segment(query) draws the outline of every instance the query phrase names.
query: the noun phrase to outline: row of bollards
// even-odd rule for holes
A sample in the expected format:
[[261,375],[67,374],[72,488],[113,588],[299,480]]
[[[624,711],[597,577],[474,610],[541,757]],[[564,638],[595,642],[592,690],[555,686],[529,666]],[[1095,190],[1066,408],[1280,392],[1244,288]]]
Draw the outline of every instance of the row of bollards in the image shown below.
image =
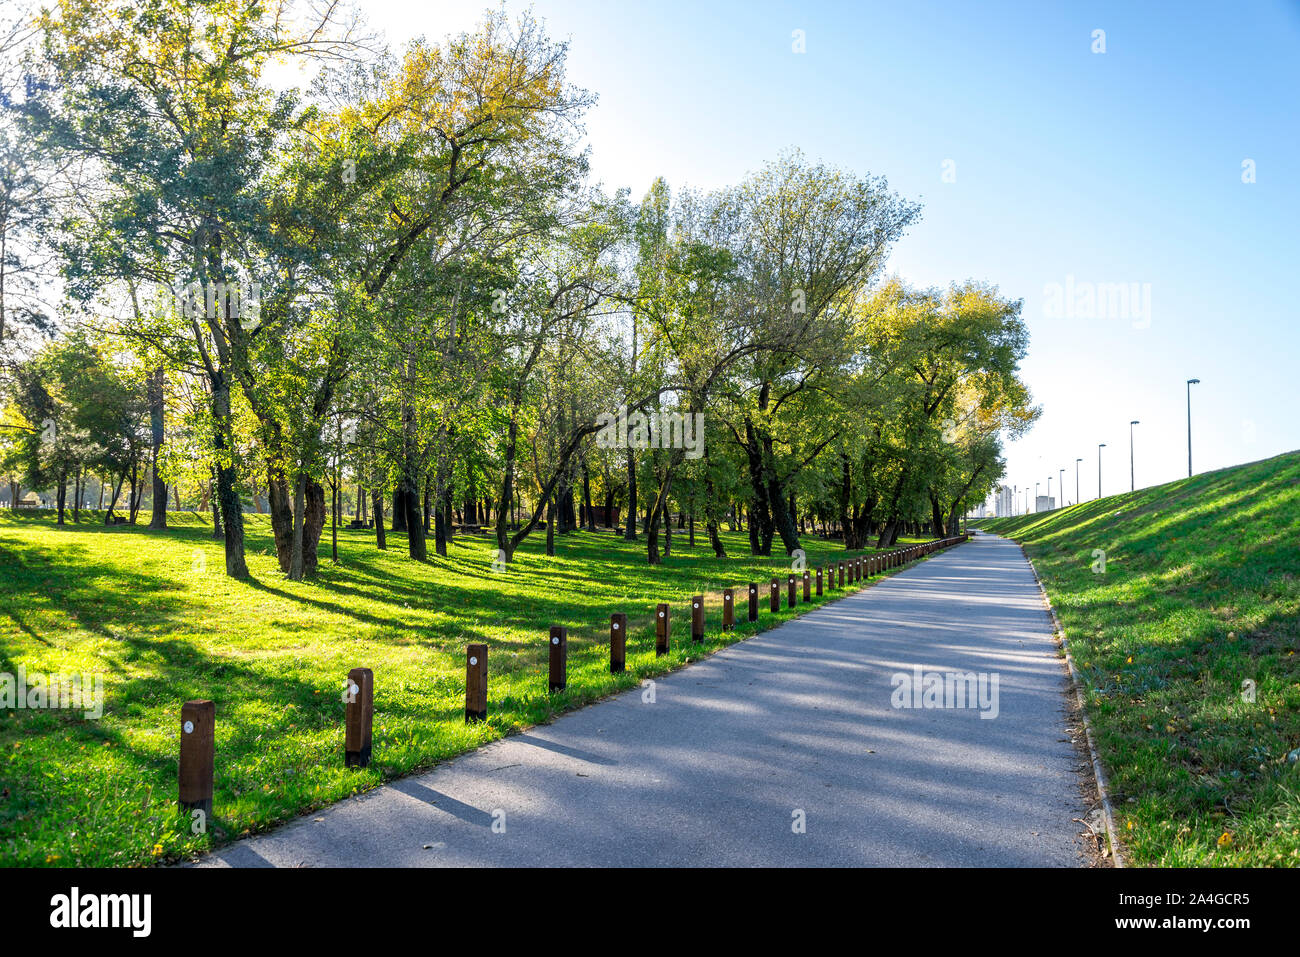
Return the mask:
[[[179,756],[178,801],[181,812],[200,811],[209,818],[212,812],[215,752],[215,704],[210,700],[194,700],[182,704]],[[823,596],[823,587],[835,589],[901,566],[936,551],[969,540],[966,534],[891,551],[831,562],[814,570],[789,575],[786,584],[787,609],[795,607],[800,583],[803,603],[810,603],[814,584],[816,597]],[[356,667],[349,672],[343,695],[345,706],[344,762],[346,767],[367,767],[371,760],[374,686],[372,669]],[[481,721],[487,718],[487,644],[475,643],[466,646],[465,721]],[[563,691],[567,685],[567,628],[557,625],[550,628],[548,682],[549,692]],[[625,673],[628,616],[621,612],[610,615],[610,673]],[[655,614],[656,656],[666,655],[670,649],[671,605],[659,602]],[[691,641],[704,642],[704,597],[698,594],[691,599]],[[735,589],[723,589],[723,631],[735,628]],[[758,583],[748,583],[748,622],[758,621]],[[770,611],[780,611],[781,581],[774,577],[770,584]]]

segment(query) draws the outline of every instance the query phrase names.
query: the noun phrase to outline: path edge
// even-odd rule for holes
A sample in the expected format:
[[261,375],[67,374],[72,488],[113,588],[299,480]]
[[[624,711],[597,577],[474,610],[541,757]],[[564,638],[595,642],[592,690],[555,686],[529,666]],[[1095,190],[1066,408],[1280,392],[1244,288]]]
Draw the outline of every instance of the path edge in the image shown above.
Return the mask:
[[1089,719],[1083,692],[1083,684],[1072,655],[1067,635],[1061,623],[1034,563],[1021,543],[1015,542],[1029,565],[1039,588],[1043,603],[1050,616],[1055,633],[1065,654],[1068,671],[1078,704],[1094,774],[1100,796],[1108,843],[1110,847],[1113,868],[1126,868],[1123,850],[1118,838],[1108,780],[1096,747],[1091,723]]

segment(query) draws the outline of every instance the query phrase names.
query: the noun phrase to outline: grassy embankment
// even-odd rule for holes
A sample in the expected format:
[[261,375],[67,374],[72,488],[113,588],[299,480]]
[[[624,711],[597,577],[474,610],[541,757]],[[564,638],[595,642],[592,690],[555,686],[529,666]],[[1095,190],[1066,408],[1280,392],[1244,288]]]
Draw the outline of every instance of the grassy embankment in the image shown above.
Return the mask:
[[981,522],[980,528],[1021,541],[1035,564],[1065,630],[1084,683],[1086,702],[1114,794],[1119,830],[1133,864],[1172,866],[1300,866],[1300,655],[1300,452],[1050,512]]

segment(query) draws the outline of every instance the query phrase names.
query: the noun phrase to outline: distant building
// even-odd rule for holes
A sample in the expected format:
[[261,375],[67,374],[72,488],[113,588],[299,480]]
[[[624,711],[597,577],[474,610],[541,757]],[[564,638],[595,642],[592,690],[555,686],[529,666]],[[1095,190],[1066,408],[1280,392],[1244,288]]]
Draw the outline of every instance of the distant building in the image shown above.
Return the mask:
[[1055,500],[1053,496],[1037,495],[1035,510],[1037,512],[1052,511],[1055,507]]
[[995,515],[998,517],[1008,517],[1014,515],[1014,494],[1012,488],[1005,486],[1001,486],[997,492],[995,506]]

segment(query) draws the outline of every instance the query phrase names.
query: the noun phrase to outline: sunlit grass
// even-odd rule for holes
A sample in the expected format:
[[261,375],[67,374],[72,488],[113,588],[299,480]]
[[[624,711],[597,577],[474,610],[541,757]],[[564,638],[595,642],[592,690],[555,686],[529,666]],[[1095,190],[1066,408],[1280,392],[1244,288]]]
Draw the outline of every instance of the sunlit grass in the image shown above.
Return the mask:
[[[1115,794],[1119,829],[1134,864],[1171,866],[1300,866],[1300,761],[1292,760],[1300,744],[1300,452],[1048,513],[982,522],[982,527],[1025,543],[1058,613],[1086,687],[1086,699]],[[1244,681],[1254,682],[1254,702],[1243,699]]]
[[[406,558],[404,536],[391,534],[387,553],[374,548],[372,532],[340,532],[340,564],[331,564],[326,541],[317,580],[293,584],[278,571],[267,519],[248,515],[248,582],[226,578],[221,548],[201,516],[175,514],[165,534],[129,527],[105,528],[83,512],[81,525],[58,528],[49,516],[0,512],[0,672],[104,673],[107,703],[99,721],[61,710],[0,710],[0,865],[127,865],[174,860],[333,802],[639,682],[800,612],[769,612],[766,581],[789,573],[788,558],[753,559],[742,534],[724,535],[731,558],[715,560],[702,535],[690,550],[684,534],[674,534],[672,555],[657,569],[646,566],[643,539],[632,545],[605,532],[558,536],[556,558],[545,557],[541,533],[528,540],[505,572],[492,571],[495,543],[483,536],[457,536],[448,556],[419,564]],[[180,706],[197,697],[215,700],[218,720],[214,819],[207,834],[194,836],[175,806]],[[375,673],[374,761],[364,770],[343,768],[342,690],[347,671],[362,665]],[[465,645],[476,640],[489,644],[489,719],[475,726],[463,723]],[[569,687],[559,694],[546,692],[546,634],[552,623],[569,627]],[[608,616],[617,610],[629,614],[627,674],[608,674]],[[653,606],[673,602],[672,653],[654,656]],[[690,643],[688,598],[708,594],[705,645]],[[846,556],[841,547],[806,539],[808,568]],[[721,589],[737,587],[737,630],[721,633]],[[760,582],[760,621],[746,624],[747,582]]]

